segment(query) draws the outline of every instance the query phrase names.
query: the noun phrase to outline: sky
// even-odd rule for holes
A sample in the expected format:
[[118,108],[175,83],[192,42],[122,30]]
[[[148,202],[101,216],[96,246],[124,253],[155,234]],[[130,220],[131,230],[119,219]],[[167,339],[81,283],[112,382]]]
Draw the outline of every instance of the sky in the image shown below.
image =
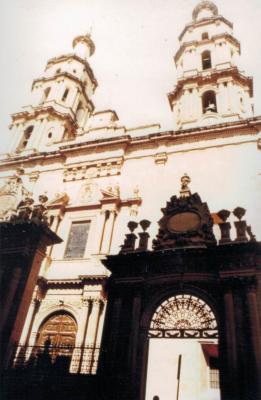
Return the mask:
[[[30,91],[33,80],[42,76],[47,60],[53,57],[72,52],[71,44],[74,37],[90,32],[97,48],[89,61],[99,85],[93,99],[97,111],[111,109],[116,111],[120,120],[120,124],[130,128],[159,122],[163,130],[173,129],[173,119],[166,94],[172,90],[176,82],[176,73],[173,57],[179,47],[178,36],[185,25],[191,21],[192,12],[198,1],[194,0],[42,0],[2,0],[0,17],[1,65],[0,84],[2,89],[0,93],[1,114],[0,123],[1,138],[0,143],[0,153],[7,151],[11,136],[8,127],[11,121],[10,114],[18,112],[25,106],[31,103]],[[221,15],[234,23],[234,35],[241,43],[241,69],[254,78],[255,114],[261,116],[261,54],[260,50],[261,30],[261,0],[215,0]]]

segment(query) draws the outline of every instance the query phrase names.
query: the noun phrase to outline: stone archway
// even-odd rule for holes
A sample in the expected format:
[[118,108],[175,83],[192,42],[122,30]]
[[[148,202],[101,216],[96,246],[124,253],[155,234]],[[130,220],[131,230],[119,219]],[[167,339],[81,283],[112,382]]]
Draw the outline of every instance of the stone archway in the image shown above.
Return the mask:
[[189,293],[183,293],[168,298],[159,305],[152,316],[148,332],[149,345],[148,358],[146,392],[145,400],[152,400],[156,395],[161,400],[196,400],[203,399],[216,400],[220,399],[219,383],[218,350],[218,328],[215,316],[211,308],[204,300]]

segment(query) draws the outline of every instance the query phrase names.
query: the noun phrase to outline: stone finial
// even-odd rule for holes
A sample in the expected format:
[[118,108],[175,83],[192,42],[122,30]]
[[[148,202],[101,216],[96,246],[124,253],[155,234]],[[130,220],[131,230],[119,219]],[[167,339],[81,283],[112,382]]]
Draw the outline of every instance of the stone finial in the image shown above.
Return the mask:
[[141,197],[140,196],[140,192],[138,186],[135,186],[133,190],[133,194],[135,198]]
[[141,220],[140,223],[139,223],[144,232],[148,229],[151,224],[151,222],[147,220],[143,219],[145,220]]
[[138,224],[137,222],[133,221],[129,221],[127,226],[128,226],[129,229],[132,234],[136,228],[137,228]]
[[244,208],[240,207],[236,207],[233,212],[234,216],[238,218],[239,221],[241,221],[242,217],[245,215],[246,211]]
[[190,190],[188,186],[191,181],[190,177],[185,173],[184,174],[181,178],[181,184],[180,197],[187,197],[191,196],[191,194]]
[[221,210],[217,213],[217,214],[223,222],[226,222],[230,214],[230,211],[226,210],[227,209],[223,209]]

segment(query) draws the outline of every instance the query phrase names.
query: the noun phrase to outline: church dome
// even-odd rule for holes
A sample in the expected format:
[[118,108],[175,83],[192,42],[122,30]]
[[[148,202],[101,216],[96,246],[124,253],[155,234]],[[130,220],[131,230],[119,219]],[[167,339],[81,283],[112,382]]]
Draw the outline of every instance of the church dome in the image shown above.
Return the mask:
[[210,18],[215,16],[218,15],[218,9],[216,5],[212,2],[211,1],[203,0],[194,8],[192,15],[194,21],[206,18]]
[[75,37],[72,44],[76,54],[80,57],[84,59],[91,56],[94,53],[95,49],[95,45],[92,39],[91,38],[90,34],[85,34],[87,35],[82,35]]

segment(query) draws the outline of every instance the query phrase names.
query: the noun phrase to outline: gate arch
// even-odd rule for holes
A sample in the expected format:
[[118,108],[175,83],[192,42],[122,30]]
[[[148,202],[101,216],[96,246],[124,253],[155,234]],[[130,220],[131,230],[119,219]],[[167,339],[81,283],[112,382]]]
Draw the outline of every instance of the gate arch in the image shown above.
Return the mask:
[[219,312],[219,307],[216,299],[203,289],[190,285],[184,284],[182,291],[177,285],[173,285],[171,288],[169,287],[159,292],[154,296],[150,298],[148,303],[145,307],[141,317],[140,324],[140,328],[143,333],[147,332],[152,329],[151,323],[155,313],[159,309],[161,305],[168,301],[170,299],[177,296],[183,296],[188,295],[198,299],[206,304],[210,309],[213,314],[216,321],[216,328],[218,331],[220,327]]
[[189,293],[182,293],[168,298],[159,305],[155,311],[152,317],[149,329],[149,337],[198,338],[218,338],[218,328],[216,318],[210,306],[201,298]]
[[[156,298],[144,310],[141,321],[141,334],[140,338],[144,345],[142,357],[141,392],[141,398],[147,400],[157,396],[167,399],[171,397],[164,397],[163,390],[159,385],[155,390],[156,381],[155,377],[159,375],[154,373],[158,370],[163,371],[166,392],[172,384],[172,395],[177,390],[174,383],[170,383],[168,372],[173,376],[177,375],[178,358],[182,356],[182,372],[181,391],[191,390],[184,387],[189,383],[190,365],[189,358],[195,360],[191,363],[196,365],[195,380],[200,378],[199,371],[203,371],[205,381],[199,383],[201,397],[213,395],[214,400],[220,399],[219,378],[219,332],[218,305],[212,297],[202,289],[185,284],[182,291],[178,288],[169,288],[162,292],[157,294]],[[189,386],[195,390],[192,381]],[[218,361],[213,365],[212,361]]]

